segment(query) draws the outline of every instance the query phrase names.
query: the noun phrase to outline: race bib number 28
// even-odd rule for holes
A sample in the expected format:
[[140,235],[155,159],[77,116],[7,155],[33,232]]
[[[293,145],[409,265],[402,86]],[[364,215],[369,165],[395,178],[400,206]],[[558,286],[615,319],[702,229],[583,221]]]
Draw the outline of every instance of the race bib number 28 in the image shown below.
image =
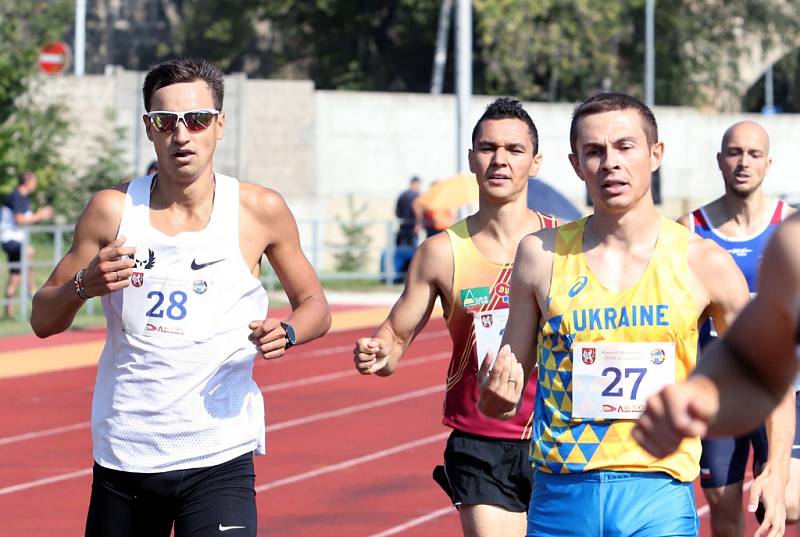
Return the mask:
[[123,289],[123,325],[127,332],[156,337],[161,336],[176,337],[199,341],[203,339],[203,332],[207,327],[202,326],[202,319],[197,316],[198,297],[205,292],[207,285],[204,281],[191,282],[177,279],[150,277],[147,282],[148,285],[137,288],[133,285]]
[[573,413],[573,418],[594,419],[637,419],[643,411],[646,399],[664,386],[675,382],[675,351],[673,342],[582,342],[573,344]]

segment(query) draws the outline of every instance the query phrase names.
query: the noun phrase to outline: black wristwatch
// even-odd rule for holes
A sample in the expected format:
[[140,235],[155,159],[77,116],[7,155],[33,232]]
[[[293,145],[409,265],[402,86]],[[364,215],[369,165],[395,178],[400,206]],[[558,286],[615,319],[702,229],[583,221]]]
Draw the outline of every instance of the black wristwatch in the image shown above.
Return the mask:
[[289,324],[282,321],[280,323],[281,327],[285,330],[286,334],[285,336],[286,340],[284,351],[290,348],[296,344],[296,335],[293,327]]

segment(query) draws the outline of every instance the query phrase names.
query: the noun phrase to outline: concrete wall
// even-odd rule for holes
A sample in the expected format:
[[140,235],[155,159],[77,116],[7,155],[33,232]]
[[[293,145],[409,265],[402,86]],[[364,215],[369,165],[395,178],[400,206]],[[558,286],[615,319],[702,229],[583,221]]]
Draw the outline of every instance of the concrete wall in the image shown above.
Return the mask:
[[[352,195],[361,219],[392,220],[394,197],[406,187],[410,175],[420,175],[425,183],[456,174],[455,97],[420,94],[316,91],[310,81],[249,80],[243,74],[226,76],[226,130],[215,160],[219,171],[276,189],[286,197],[298,220],[350,218],[347,198]],[[797,179],[792,157],[800,130],[800,115],[761,116],[738,114],[712,114],[689,108],[656,107],[655,112],[666,148],[662,172],[663,212],[674,217],[723,193],[715,158],[723,131],[734,122],[748,117],[761,123],[771,135],[773,165],[764,187],[771,193],[800,200],[800,183]],[[89,160],[94,137],[112,132],[104,113],[113,108],[117,124],[125,128],[124,146],[131,149],[123,155],[132,173],[141,174],[155,154],[143,131],[141,87],[144,73],[116,70],[108,76],[67,76],[45,79],[39,96],[64,103],[77,129],[62,151],[78,166]],[[545,158],[539,175],[581,206],[585,197],[583,184],[575,176],[567,160],[572,104],[526,104],[540,132],[540,150]],[[316,231],[322,250],[343,241],[337,225],[326,225]],[[476,96],[471,100],[470,122],[474,124],[492,97]],[[386,232],[377,223],[369,234],[381,245]],[[302,231],[304,243],[311,240],[311,232]],[[320,255],[328,262],[331,255],[323,251]]]

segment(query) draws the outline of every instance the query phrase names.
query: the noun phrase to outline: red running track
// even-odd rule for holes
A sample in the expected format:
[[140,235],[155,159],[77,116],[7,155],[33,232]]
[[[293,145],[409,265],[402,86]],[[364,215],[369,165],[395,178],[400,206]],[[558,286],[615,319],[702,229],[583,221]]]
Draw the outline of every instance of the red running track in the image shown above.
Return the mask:
[[[293,350],[284,360],[257,363],[254,376],[264,392],[267,410],[267,456],[256,458],[259,534],[286,537],[316,535],[332,537],[445,536],[461,534],[458,517],[445,496],[429,477],[433,466],[441,462],[447,431],[439,422],[450,344],[442,319],[436,319],[422,332],[392,378],[360,377],[352,366],[352,349],[355,339],[372,333],[372,329],[339,332]],[[0,536],[15,537],[38,535],[77,537],[82,535],[90,488],[91,448],[88,422],[95,368],[83,368],[0,380],[0,496]],[[703,494],[697,494],[704,536],[710,535]],[[757,528],[748,515],[747,536]]]

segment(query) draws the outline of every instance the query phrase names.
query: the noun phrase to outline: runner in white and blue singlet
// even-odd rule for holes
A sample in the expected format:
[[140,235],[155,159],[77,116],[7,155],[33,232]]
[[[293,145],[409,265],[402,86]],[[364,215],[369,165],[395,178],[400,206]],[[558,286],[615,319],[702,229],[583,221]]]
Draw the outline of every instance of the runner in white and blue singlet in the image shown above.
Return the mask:
[[[794,209],[780,200],[767,197],[761,187],[770,165],[768,136],[762,127],[751,121],[735,123],[725,132],[717,159],[726,190],[723,196],[683,217],[679,220],[700,236],[714,241],[729,252],[744,275],[752,296],[758,291],[758,268],[764,248],[777,227]],[[751,492],[751,500],[757,503],[759,494],[765,497],[764,504],[769,508],[769,518],[781,527],[785,518],[792,522],[797,519],[800,490],[794,491],[800,483],[800,460],[793,461],[790,485],[786,490],[786,499],[781,486],[773,485],[772,477],[785,478],[789,468],[789,451],[795,457],[800,457],[800,448],[795,453],[791,447],[791,435],[785,433],[794,421],[793,401],[787,399],[784,405],[763,424],[745,436],[704,439],[701,461],[701,485],[709,503],[713,535],[724,537],[742,537],[744,529],[744,519],[741,507],[745,473],[751,445],[753,449],[754,474],[759,475]],[[711,321],[705,321],[701,327],[699,341],[701,352],[717,335]],[[776,466],[780,467],[778,474],[770,470]],[[759,509],[758,516],[762,521],[764,513]],[[767,444],[772,448],[772,458]],[[771,502],[770,497],[779,499]]]

